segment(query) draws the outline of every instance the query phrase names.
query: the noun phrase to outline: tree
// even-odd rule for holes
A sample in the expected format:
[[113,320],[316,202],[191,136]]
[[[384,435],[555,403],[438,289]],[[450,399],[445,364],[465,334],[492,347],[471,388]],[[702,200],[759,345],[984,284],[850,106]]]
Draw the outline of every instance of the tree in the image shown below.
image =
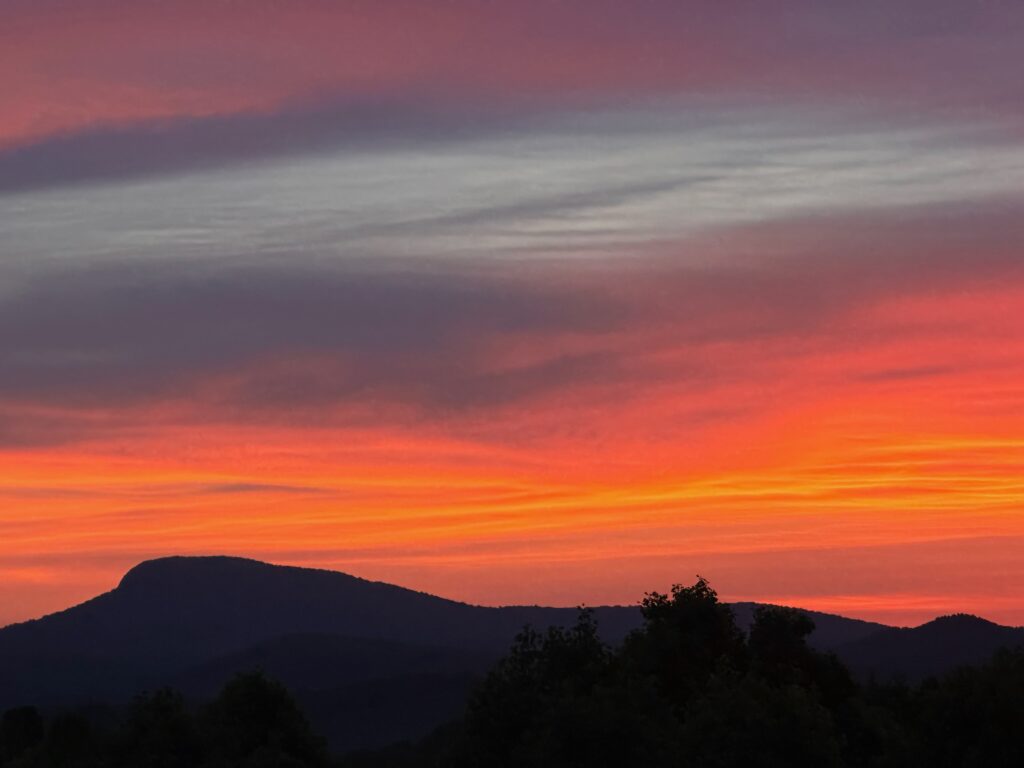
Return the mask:
[[609,681],[611,652],[599,638],[592,613],[583,609],[575,626],[569,629],[553,627],[543,634],[527,627],[516,638],[509,654],[496,665],[475,694],[469,706],[457,761],[461,765],[554,765],[557,759],[570,760],[567,765],[575,764],[569,755],[582,748],[583,734],[567,722],[584,702],[593,705],[598,687]]
[[823,768],[842,765],[841,746],[831,714],[817,700],[812,692],[798,685],[775,686],[755,675],[725,671],[713,676],[703,694],[690,702],[683,716],[682,754],[685,765],[694,768],[774,768],[778,766],[813,766]]
[[7,710],[0,720],[0,761],[13,761],[41,744],[45,735],[45,726],[43,718],[35,707],[27,706]]
[[450,764],[458,766],[530,766],[558,768],[596,768],[629,765],[659,766],[672,751],[669,746],[673,725],[669,709],[654,686],[646,680],[628,680],[616,654],[600,640],[591,611],[582,610],[576,625],[570,629],[552,628],[542,634],[528,628],[518,636],[509,655],[499,662],[473,696],[459,737],[455,739]]
[[761,606],[756,609],[748,644],[753,671],[776,685],[795,684],[815,689],[826,705],[834,710],[855,693],[855,686],[849,672],[834,655],[818,652],[808,645],[807,639],[814,630],[814,622],[807,614],[796,609],[774,606]]
[[927,681],[915,692],[909,711],[911,729],[920,764],[940,768],[992,768],[1024,765],[1024,648],[999,651],[988,665],[959,669],[942,678]]
[[136,768],[190,768],[198,764],[201,749],[195,724],[180,693],[166,688],[151,694],[144,693],[134,700],[119,740],[118,756],[120,764]]
[[46,765],[63,768],[91,767],[97,762],[101,748],[95,736],[91,722],[82,714],[70,712],[57,715],[51,722],[45,740]]
[[731,609],[718,601],[717,594],[702,577],[691,586],[674,585],[669,595],[653,592],[647,594],[641,603],[644,626],[627,637],[623,650],[626,663],[634,667],[636,673],[652,677],[673,705],[684,708],[689,699],[702,690],[714,672],[727,668],[740,669],[746,660],[743,634],[736,625]]
[[262,767],[285,768],[289,766],[319,766],[327,763],[326,745],[312,730],[304,715],[283,685],[267,679],[260,671],[238,675],[226,685],[219,696],[208,708],[203,719],[204,743],[208,764],[254,768]]

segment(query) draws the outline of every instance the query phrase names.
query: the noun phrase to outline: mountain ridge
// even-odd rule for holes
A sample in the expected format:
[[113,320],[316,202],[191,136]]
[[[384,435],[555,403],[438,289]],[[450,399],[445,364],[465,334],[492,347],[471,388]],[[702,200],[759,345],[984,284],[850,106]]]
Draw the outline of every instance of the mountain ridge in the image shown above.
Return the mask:
[[[62,611],[0,629],[0,709],[29,703],[49,707],[124,703],[140,691],[172,684],[194,698],[207,697],[234,674],[260,667],[287,684],[327,732],[338,734],[338,748],[367,747],[421,735],[457,714],[474,682],[503,654],[525,624],[540,629],[574,624],[578,609],[540,606],[477,606],[330,570],[273,565],[241,557],[175,557],[146,561],[128,570],[114,589]],[[1024,631],[968,616],[941,617],[918,628],[901,628],[805,610],[817,625],[809,641],[820,650],[833,651],[860,676],[920,678],[962,664],[984,660],[1001,646],[1024,641]],[[604,640],[615,645],[642,622],[639,606],[595,606],[594,613]],[[739,627],[747,629],[759,604],[746,602],[731,605]],[[370,693],[380,720],[377,727],[360,707]],[[383,716],[390,708],[405,714],[394,722]],[[352,718],[362,718],[360,728],[349,727]]]
[[908,628],[889,628],[840,646],[835,651],[852,669],[863,677],[900,678],[915,681],[944,673],[956,667],[975,665],[987,662],[998,649],[1024,646],[1024,628],[1005,626],[971,614],[958,613],[938,617],[919,626]]

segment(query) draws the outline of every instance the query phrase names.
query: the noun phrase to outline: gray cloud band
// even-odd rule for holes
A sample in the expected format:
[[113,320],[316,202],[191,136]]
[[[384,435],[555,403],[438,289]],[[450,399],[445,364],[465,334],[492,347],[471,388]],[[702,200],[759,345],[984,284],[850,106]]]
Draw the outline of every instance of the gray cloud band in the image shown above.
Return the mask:
[[[8,445],[79,439],[82,434],[116,424],[119,411],[156,402],[184,401],[228,420],[284,419],[313,424],[337,404],[392,405],[427,419],[506,405],[587,385],[612,388],[664,377],[703,382],[721,374],[685,351],[724,342],[741,343],[791,336],[839,339],[856,337],[857,329],[843,320],[848,309],[889,296],[962,287],[977,281],[1020,278],[1024,265],[1012,233],[1017,211],[961,212],[940,209],[866,218],[793,222],[791,232],[777,223],[753,228],[718,243],[717,266],[694,267],[685,257],[669,254],[641,265],[619,261],[582,265],[569,261],[473,270],[460,260],[424,265],[322,265],[298,259],[258,265],[243,260],[189,264],[172,260],[68,269],[39,276],[0,303],[0,442]],[[547,350],[526,361],[506,362],[503,348],[512,339]],[[648,356],[668,348],[679,354],[675,369],[651,371]],[[54,411],[86,414],[94,408],[108,409],[106,421],[61,421]],[[749,251],[752,240],[760,244],[760,257]],[[223,382],[218,388],[203,387],[210,379]]]

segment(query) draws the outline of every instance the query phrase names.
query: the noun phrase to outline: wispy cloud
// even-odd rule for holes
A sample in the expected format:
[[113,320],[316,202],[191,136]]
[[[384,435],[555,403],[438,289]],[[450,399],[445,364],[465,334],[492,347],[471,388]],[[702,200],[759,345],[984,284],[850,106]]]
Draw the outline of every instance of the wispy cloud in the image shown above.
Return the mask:
[[[587,265],[565,260],[536,261],[529,269],[513,265],[470,266],[460,259],[378,267],[366,261],[321,263],[297,256],[286,262],[224,260],[196,263],[167,259],[46,270],[0,303],[0,395],[13,410],[5,425],[7,444],[64,439],[82,431],[118,423],[118,410],[162,404],[243,421],[275,415],[367,413],[441,418],[579,389],[635,387],[673,377],[711,382],[757,375],[758,354],[750,353],[750,370],[707,353],[724,345],[786,344],[794,351],[822,345],[870,343],[888,327],[912,335],[911,315],[868,325],[862,310],[877,304],[949,291],[988,290],[985,286],[1018,284],[1022,277],[1015,236],[1016,209],[998,205],[994,209],[914,208],[897,213],[773,222],[660,247],[645,260],[605,260]],[[891,363],[855,374],[863,382],[909,379],[952,369],[950,361],[926,357],[921,361]],[[942,333],[942,317],[929,319],[916,333]],[[77,411],[87,420],[61,426],[56,414]],[[36,412],[38,435],[26,428]]]
[[[9,616],[61,605],[83,585],[112,585],[131,560],[159,553],[231,551],[331,563],[476,600],[512,588],[537,599],[630,599],[683,567],[719,576],[734,594],[806,597],[825,607],[880,594],[879,609],[977,592],[985,566],[975,542],[991,539],[1008,584],[1024,584],[1007,559],[1020,538],[1024,262],[1022,252],[1024,5],[950,0],[732,2],[564,0],[560,2],[276,2],[3,0],[0,134],[0,569],[18,582],[0,589]],[[883,594],[894,577],[914,584],[911,595]],[[950,579],[920,583],[942,560]],[[975,558],[954,568],[956,550]]]
[[895,6],[878,0],[851,5],[835,0],[786,0],[768,8],[745,2],[727,9],[712,3],[653,0],[640,13],[617,2],[574,0],[557,4],[529,0],[509,6],[466,0],[437,4],[400,1],[390,3],[256,0],[246,6],[184,0],[161,4],[100,0],[86,7],[70,2],[7,2],[1,38],[7,62],[0,82],[7,97],[0,127],[0,143],[20,143],[109,124],[275,110],[295,101],[354,101],[426,95],[431,99],[468,104],[610,103],[627,94],[673,95],[714,92],[793,101],[801,97],[913,110],[1020,114],[1019,43],[1024,14],[1015,4],[967,4],[953,0],[915,0]]

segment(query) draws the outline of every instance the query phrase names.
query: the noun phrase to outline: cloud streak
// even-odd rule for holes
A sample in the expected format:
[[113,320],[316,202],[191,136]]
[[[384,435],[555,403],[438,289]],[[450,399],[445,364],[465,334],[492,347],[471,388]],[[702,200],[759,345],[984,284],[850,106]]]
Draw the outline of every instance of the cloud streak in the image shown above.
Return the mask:
[[291,156],[338,150],[453,142],[511,130],[517,118],[499,112],[459,113],[457,105],[345,101],[338,105],[324,104],[285,106],[275,111],[161,119],[134,124],[97,127],[54,137],[0,151],[0,194],[60,186],[78,185],[160,175],[172,175]]
[[621,601],[699,570],[733,597],[791,598],[888,617],[959,604],[1001,577],[1006,593],[988,592],[994,617],[1024,621],[1006,595],[1024,588],[1017,556],[1024,466],[1024,243],[1022,239],[1024,6],[951,0],[736,2],[516,2],[228,1],[6,0],[0,34],[0,375],[0,573],[0,620],[29,616],[112,584],[133,559],[160,554],[227,552],[338,567],[474,600]]
[[232,163],[351,142],[450,139],[570,107],[606,107],[645,99],[659,103],[707,94],[742,102],[824,103],[864,111],[974,119],[1001,115],[1020,128],[1019,37],[1024,31],[1024,14],[1014,5],[915,0],[896,9],[883,2],[858,3],[854,10],[837,1],[789,0],[767,9],[745,3],[726,11],[710,3],[655,0],[637,14],[614,2],[520,2],[512,9],[472,0],[435,4],[301,1],[289,5],[259,0],[243,10],[235,3],[184,0],[159,5],[102,0],[85,10],[71,3],[7,4],[1,38],[7,59],[0,84],[7,96],[0,126],[0,174],[4,191]]
[[[1024,283],[1013,233],[1019,212],[998,207],[987,213],[921,209],[914,214],[860,216],[759,225],[712,238],[683,241],[642,261],[583,264],[560,260],[538,263],[526,271],[512,266],[470,267],[460,260],[383,269],[368,263],[324,264],[300,260],[261,264],[243,260],[190,264],[171,259],[46,272],[0,304],[0,399],[37,409],[42,425],[53,421],[55,409],[90,410],[194,403],[243,421],[259,414],[321,412],[322,416],[369,404],[380,418],[389,411],[426,417],[507,406],[581,388],[630,387],[667,377],[703,381],[746,375],[742,369],[723,373],[723,362],[705,352],[728,345],[854,343],[864,334],[861,308],[898,299]],[[950,372],[950,362],[930,360],[862,373],[863,382],[910,380],[925,373]],[[25,440],[27,411],[8,427],[8,441]],[[827,251],[821,251],[822,232],[828,233]],[[40,427],[40,435],[63,433]]]

